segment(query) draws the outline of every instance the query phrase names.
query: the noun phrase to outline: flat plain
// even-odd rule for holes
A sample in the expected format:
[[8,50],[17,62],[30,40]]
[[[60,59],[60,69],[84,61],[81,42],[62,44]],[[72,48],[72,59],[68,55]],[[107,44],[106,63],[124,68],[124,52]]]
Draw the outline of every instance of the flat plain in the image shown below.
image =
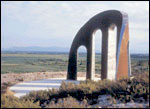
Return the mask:
[[[67,71],[68,61],[68,53],[2,53],[1,56],[1,74],[8,73],[19,73],[36,72],[52,72]],[[140,73],[144,72],[149,71],[149,59],[148,55],[135,54],[131,54],[131,71],[133,74],[136,73]],[[79,53],[78,56],[78,64],[77,71],[80,72],[86,72],[86,53]],[[100,74],[101,72],[101,56],[100,54],[96,54],[95,59],[95,69],[96,73]]]
[[[61,108],[64,104],[69,103],[69,106],[74,107],[70,103],[70,101],[76,99],[82,102],[81,98],[86,98],[86,102],[84,107],[89,106],[94,106],[107,107],[108,103],[112,107],[149,107],[149,56],[144,54],[131,54],[131,72],[134,78],[120,80],[115,82],[105,81],[90,81],[88,80],[80,82],[81,83],[77,85],[69,84],[64,84],[62,83],[59,89],[55,90],[31,92],[27,95],[22,98],[18,98],[14,97],[14,89],[10,90],[9,89],[15,85],[20,84],[20,88],[19,86],[17,90],[21,90],[22,86],[21,84],[25,84],[29,82],[42,80],[45,79],[52,78],[54,79],[55,77],[60,79],[60,77],[66,78],[67,73],[68,59],[68,53],[29,53],[23,52],[25,53],[1,53],[1,85],[2,107],[33,107],[55,107],[59,105]],[[76,76],[86,78],[86,53],[78,53],[78,66],[77,68],[78,72]],[[96,61],[96,66],[95,70],[96,72],[95,76],[100,80],[101,68],[101,55],[96,53],[95,63]],[[66,97],[66,93],[72,97],[66,99],[70,99],[63,104],[58,103],[51,105],[52,101],[51,100],[56,98],[56,94],[58,102],[61,99]],[[104,100],[107,94],[101,92],[109,92],[109,98],[111,97],[110,101],[108,100]],[[27,86],[25,86],[25,90],[30,89],[36,88],[32,86],[31,88],[31,84],[27,84]],[[23,90],[18,94],[19,96],[22,94]],[[74,103],[78,103],[78,101],[72,101],[74,105]],[[127,96],[124,92],[128,92]],[[101,97],[103,101],[99,101]],[[126,87],[131,86],[129,89]],[[48,85],[47,83],[43,85]],[[30,101],[31,99],[35,101]],[[39,86],[39,84],[36,85]],[[143,102],[140,101],[143,100]],[[68,105],[65,106],[68,107]]]

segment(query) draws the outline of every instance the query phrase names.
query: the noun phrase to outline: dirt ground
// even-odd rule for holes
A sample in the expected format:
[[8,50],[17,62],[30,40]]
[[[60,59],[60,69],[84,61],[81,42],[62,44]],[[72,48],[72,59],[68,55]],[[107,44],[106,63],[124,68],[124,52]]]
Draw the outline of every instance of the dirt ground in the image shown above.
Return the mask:
[[[13,84],[24,81],[30,81],[43,79],[52,78],[57,78],[61,77],[59,78],[65,77],[67,76],[67,72],[33,72],[31,73],[20,73],[22,74],[13,73],[1,74],[1,84],[7,83],[10,82]],[[84,77],[86,76],[85,72],[78,72],[77,77]],[[96,77],[100,77],[100,75],[96,74],[95,75]]]

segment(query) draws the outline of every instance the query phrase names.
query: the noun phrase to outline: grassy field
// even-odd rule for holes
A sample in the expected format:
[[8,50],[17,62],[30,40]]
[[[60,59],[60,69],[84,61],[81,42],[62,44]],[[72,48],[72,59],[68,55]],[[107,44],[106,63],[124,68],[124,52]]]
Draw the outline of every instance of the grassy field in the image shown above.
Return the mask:
[[[1,56],[1,74],[5,73],[9,73],[11,72],[15,73],[32,72],[37,72],[54,71],[67,71],[68,61],[68,54],[64,53],[58,53],[60,54],[55,53],[47,54],[41,53],[43,54],[33,53],[2,53]],[[142,72],[149,71],[149,57],[145,55],[131,55],[131,67],[132,72]],[[86,72],[86,54],[82,53],[79,53],[78,58],[78,71]],[[95,69],[96,73],[100,73],[101,69],[101,56],[100,54],[96,54],[96,58],[95,59],[96,63],[96,67]]]
[[[99,96],[106,95],[106,94],[111,96],[109,102],[116,108],[118,108],[113,105],[116,104],[118,100],[124,103],[132,102],[133,103],[142,103],[137,107],[141,106],[143,108],[149,108],[149,55],[131,55],[131,70],[134,77],[133,79],[125,79],[114,81],[106,80],[94,81],[88,80],[80,82],[81,83],[77,85],[70,83],[68,84],[62,83],[58,90],[53,90],[32,92],[28,95],[27,95],[20,99],[13,96],[13,93],[9,92],[6,88],[13,84],[9,83],[6,84],[1,88],[7,90],[3,93],[1,92],[1,104],[2,108],[34,108],[54,107],[63,108],[61,107],[69,108],[67,107],[74,108],[78,107],[81,108],[86,108],[89,106],[95,105],[98,101]],[[12,72],[17,73],[30,72],[53,71],[66,71],[68,63],[68,54],[63,53],[59,54],[55,53],[50,54],[28,53],[1,53],[1,73],[7,73]],[[86,71],[86,54],[78,54],[78,71]],[[96,53],[96,73],[100,73],[101,64],[100,66],[100,59],[101,55]],[[143,104],[144,102],[147,103],[145,107]],[[108,102],[107,100],[104,104]],[[72,102],[70,105],[70,101]]]

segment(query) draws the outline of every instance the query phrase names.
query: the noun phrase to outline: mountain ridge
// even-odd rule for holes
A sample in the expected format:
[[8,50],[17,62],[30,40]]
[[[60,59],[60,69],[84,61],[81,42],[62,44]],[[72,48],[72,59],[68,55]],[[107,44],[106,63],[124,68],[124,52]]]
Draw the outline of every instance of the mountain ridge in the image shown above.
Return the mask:
[[[39,52],[37,51],[42,52],[69,52],[70,50],[70,48],[64,47],[58,47],[54,46],[50,47],[43,47],[35,46],[31,46],[29,47],[14,47],[6,48],[2,48],[2,51],[13,51],[11,52],[20,51],[29,51],[30,53],[30,51],[34,52],[36,51]],[[87,51],[83,48],[81,48],[80,47],[79,52],[85,52]]]

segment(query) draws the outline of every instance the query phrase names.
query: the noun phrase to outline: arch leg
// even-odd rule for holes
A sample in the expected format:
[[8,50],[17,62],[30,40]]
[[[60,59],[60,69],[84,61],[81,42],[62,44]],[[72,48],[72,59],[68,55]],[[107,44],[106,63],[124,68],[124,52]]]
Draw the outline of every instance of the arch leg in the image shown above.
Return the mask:
[[77,80],[77,50],[70,50],[73,52],[70,52],[69,57],[68,68],[67,79],[70,80]]
[[108,51],[108,30],[103,30],[102,33],[102,51],[101,56],[102,54],[101,59],[101,67],[102,65],[101,70],[101,80],[108,78],[107,77],[107,65]]
[[95,46],[94,42],[95,44],[94,40],[95,42],[94,37],[91,37],[91,39],[88,45],[87,50],[87,73],[86,78],[92,80],[94,80],[95,74]]

